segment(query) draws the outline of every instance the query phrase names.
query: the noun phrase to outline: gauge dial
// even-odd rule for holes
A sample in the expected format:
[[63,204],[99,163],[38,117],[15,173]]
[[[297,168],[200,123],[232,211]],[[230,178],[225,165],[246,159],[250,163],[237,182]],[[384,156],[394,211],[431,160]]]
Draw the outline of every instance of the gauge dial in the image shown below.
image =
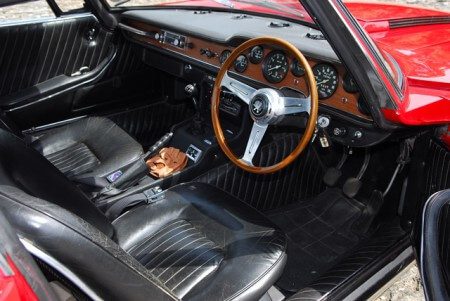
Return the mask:
[[282,81],[286,77],[289,67],[288,60],[286,56],[283,52],[279,51],[273,51],[267,56],[264,62],[263,67],[263,74],[266,79],[267,80],[272,83],[278,83]]
[[326,64],[316,64],[313,69],[313,73],[315,77],[318,91],[320,99],[328,98],[332,96],[336,90],[338,86],[338,74],[336,69],[332,65]]
[[350,73],[346,73],[345,78],[344,76],[343,86],[346,92],[353,93],[355,93],[359,91],[359,88],[354,79]]
[[237,72],[241,73],[245,71],[247,69],[248,65],[248,60],[246,56],[244,55],[240,55],[236,60],[234,64],[234,68]]
[[256,46],[251,49],[249,59],[251,63],[255,64],[259,64],[263,60],[264,54],[264,50],[262,46]]
[[297,59],[294,59],[291,65],[291,71],[294,76],[299,77],[303,76],[305,74],[305,70]]
[[230,55],[231,53],[231,51],[230,50],[224,50],[220,55],[219,60],[222,65]]

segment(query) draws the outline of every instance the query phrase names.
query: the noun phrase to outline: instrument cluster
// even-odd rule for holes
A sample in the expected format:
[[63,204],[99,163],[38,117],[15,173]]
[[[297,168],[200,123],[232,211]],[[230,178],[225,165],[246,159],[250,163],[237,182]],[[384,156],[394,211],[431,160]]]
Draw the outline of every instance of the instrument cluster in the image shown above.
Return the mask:
[[[302,78],[305,74],[305,70],[301,64],[295,59],[291,59],[284,51],[278,50],[267,50],[262,46],[254,46],[248,53],[242,54],[236,59],[233,65],[234,70],[238,73],[244,73],[250,64],[261,64],[261,71],[263,76],[269,83],[276,84],[280,83],[285,79],[289,72],[296,78]],[[320,99],[326,99],[331,97],[337,90],[339,83],[339,75],[337,70],[332,64],[326,63],[318,63],[312,67],[316,82]],[[350,93],[356,93],[357,89],[351,83],[350,75],[347,75],[345,89],[347,86]],[[232,52],[229,50],[224,50],[218,57],[222,65]]]

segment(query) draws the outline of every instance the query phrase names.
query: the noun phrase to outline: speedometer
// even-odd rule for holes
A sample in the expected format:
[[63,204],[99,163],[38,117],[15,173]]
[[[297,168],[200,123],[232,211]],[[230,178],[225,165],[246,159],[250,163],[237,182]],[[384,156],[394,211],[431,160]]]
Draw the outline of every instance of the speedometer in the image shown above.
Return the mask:
[[332,65],[328,64],[316,64],[313,69],[313,73],[315,77],[318,91],[320,99],[328,98],[332,96],[336,90],[338,86],[338,73],[336,69]]
[[263,74],[266,79],[267,80],[272,83],[278,83],[282,81],[286,76],[288,72],[289,67],[288,60],[286,56],[283,52],[279,51],[271,51],[265,59],[263,66]]

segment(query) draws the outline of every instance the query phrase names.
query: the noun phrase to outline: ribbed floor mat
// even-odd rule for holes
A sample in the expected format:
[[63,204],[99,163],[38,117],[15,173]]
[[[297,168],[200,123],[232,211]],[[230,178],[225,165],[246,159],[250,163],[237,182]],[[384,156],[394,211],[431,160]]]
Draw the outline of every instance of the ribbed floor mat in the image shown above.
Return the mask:
[[354,223],[362,216],[364,206],[357,201],[344,197],[338,189],[328,189],[314,198],[267,213],[270,219],[282,229],[288,235],[288,261],[284,272],[277,284],[280,288],[289,291],[296,291],[313,281],[339,261],[342,257],[355,247],[363,236],[358,230],[353,228]]

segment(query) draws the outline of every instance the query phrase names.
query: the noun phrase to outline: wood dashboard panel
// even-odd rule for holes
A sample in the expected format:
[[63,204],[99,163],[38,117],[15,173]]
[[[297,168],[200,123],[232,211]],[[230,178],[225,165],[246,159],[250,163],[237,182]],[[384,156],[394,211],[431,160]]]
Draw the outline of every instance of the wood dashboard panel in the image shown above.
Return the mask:
[[[232,50],[235,48],[192,36],[183,35],[187,37],[186,44],[190,47],[181,48],[157,41],[152,34],[166,30],[143,22],[132,20],[127,20],[123,23],[148,35],[143,35],[129,31],[128,34],[134,39],[142,43],[152,45],[199,61],[219,68],[221,65],[219,58],[220,54],[225,50]],[[342,65],[336,64],[332,64],[338,72],[339,76],[338,87],[335,93],[329,98],[319,100],[320,104],[337,109],[367,120],[373,119],[359,110],[358,103],[359,93],[349,93],[343,89],[343,82],[346,71]],[[285,78],[279,83],[271,83],[266,80],[262,71],[262,64],[252,64],[250,61],[247,68],[243,73],[237,73],[241,75],[261,83],[267,86],[277,88],[290,88],[301,92],[308,96],[309,92],[304,75],[301,77],[296,77],[289,71]],[[312,67],[319,63],[326,63],[315,59],[307,58],[310,65]],[[214,53],[213,57],[209,57],[201,53],[201,49],[207,49]],[[264,58],[273,48],[269,45],[262,45],[264,48]],[[293,59],[288,53],[289,67]],[[243,54],[248,56],[250,50]]]

